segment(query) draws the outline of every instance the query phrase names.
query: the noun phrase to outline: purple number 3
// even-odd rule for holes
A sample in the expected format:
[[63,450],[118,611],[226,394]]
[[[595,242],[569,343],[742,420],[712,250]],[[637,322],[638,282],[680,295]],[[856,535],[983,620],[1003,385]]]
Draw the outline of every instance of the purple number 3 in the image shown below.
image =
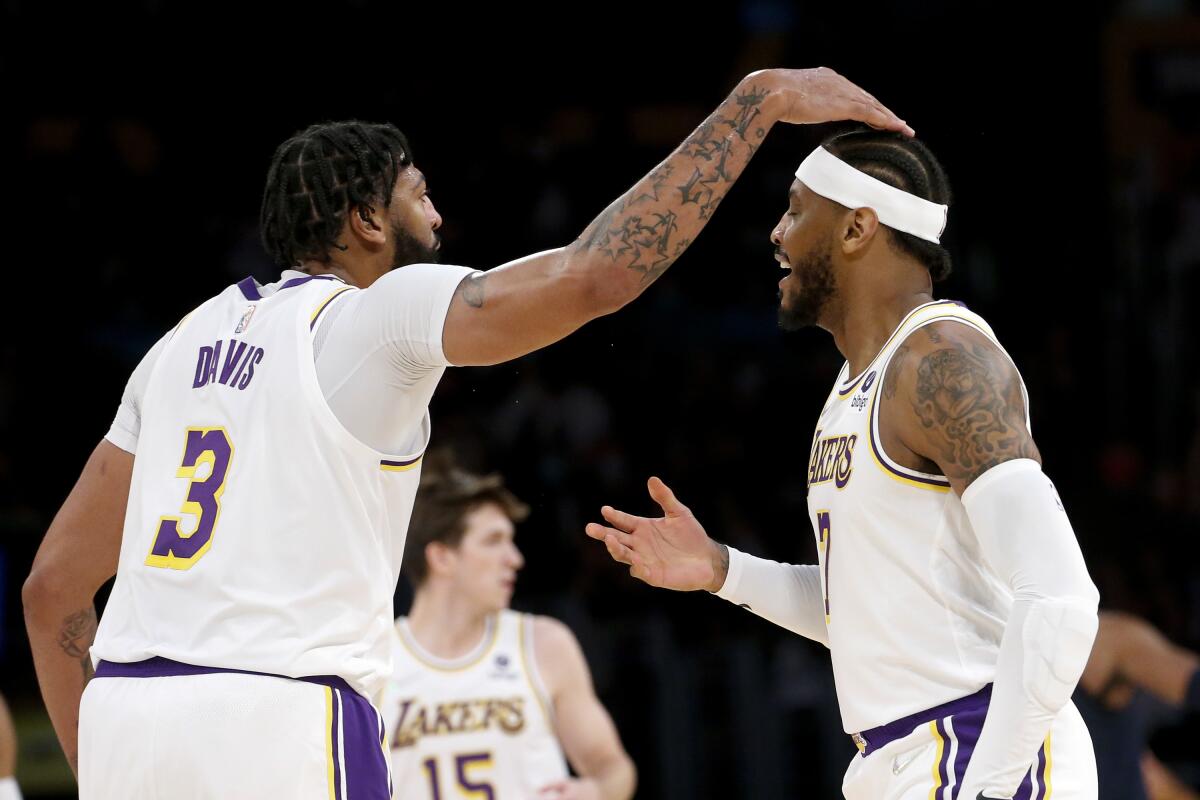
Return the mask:
[[[150,552],[144,563],[148,566],[181,570],[188,570],[210,549],[214,529],[220,513],[220,502],[233,453],[233,446],[226,431],[222,428],[188,428],[182,461],[175,477],[191,480],[180,513],[195,516],[195,529],[187,533],[180,528],[180,516],[165,516],[161,518]],[[195,477],[204,465],[211,467],[202,478]]]

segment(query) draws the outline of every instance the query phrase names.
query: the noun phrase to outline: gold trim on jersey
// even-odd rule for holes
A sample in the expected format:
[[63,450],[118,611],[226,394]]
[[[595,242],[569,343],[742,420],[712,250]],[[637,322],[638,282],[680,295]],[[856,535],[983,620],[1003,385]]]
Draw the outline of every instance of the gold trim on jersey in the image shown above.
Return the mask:
[[[437,657],[424,651],[420,644],[411,633],[406,618],[404,623],[396,626],[400,642],[409,653],[421,664],[437,671],[449,673],[459,672],[478,665],[488,656],[495,647],[499,639],[500,627],[499,614],[487,617],[487,624],[490,630],[485,630],[484,636],[477,648],[481,648],[479,654],[473,658],[470,653],[461,658],[470,659],[462,664],[456,664],[449,666],[429,660]],[[453,659],[444,659],[443,661],[453,661]]]
[[[884,449],[877,425],[876,402],[880,393],[872,394],[868,414],[868,446],[874,462],[889,478],[911,487],[943,493],[951,490],[949,479],[942,475],[921,472],[901,465],[889,457]],[[951,304],[958,307],[950,314],[947,309],[938,309],[937,313],[910,326],[905,338],[926,325],[943,320],[955,321],[976,329],[995,343],[995,336],[985,321],[975,313],[953,301],[944,301],[940,303],[923,305],[916,310],[931,308],[935,305]],[[889,344],[916,315],[914,310],[889,339]],[[894,352],[889,354],[881,370],[885,376]],[[888,348],[886,344],[881,353]]]
[[936,300],[918,306],[906,314],[889,337],[880,348],[870,363],[854,378],[852,383],[846,388],[835,387],[838,399],[843,399],[853,394],[856,387],[870,371],[895,338],[905,327],[915,315],[924,310],[943,305],[960,305],[957,301],[949,300]]
[[[909,469],[898,464],[895,468],[885,463],[880,456],[887,460],[886,451],[883,450],[882,443],[877,443],[876,439],[875,410],[876,393],[872,398],[868,415],[868,437],[869,441],[868,446],[873,461],[887,477],[900,483],[916,488],[944,493],[951,490],[948,478],[920,472],[915,470],[910,470],[911,476],[900,471]],[[935,481],[939,477],[947,482],[943,483]]]
[[423,453],[412,459],[403,461],[385,460],[380,460],[380,470],[388,472],[405,472],[413,470],[419,466],[423,458]]
[[[534,618],[532,614],[522,614],[519,620],[518,634],[520,655],[526,682],[537,701],[549,730],[556,731],[554,718],[546,704],[549,698],[543,697],[543,691],[538,687],[532,670],[536,668],[536,653],[533,648],[532,643],[533,638],[532,629]],[[531,629],[527,639],[526,635],[526,626]]]
[[340,295],[357,288],[353,286],[346,286],[340,288],[334,292],[316,308],[310,318],[310,327],[331,302]]

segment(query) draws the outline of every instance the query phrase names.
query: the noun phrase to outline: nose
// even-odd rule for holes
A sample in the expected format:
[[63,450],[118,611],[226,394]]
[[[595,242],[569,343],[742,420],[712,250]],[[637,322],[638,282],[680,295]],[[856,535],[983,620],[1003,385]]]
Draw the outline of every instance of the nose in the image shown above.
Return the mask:
[[524,558],[519,548],[514,545],[511,548],[511,562],[514,569],[519,570],[524,567]]
[[432,201],[428,201],[427,218],[432,229],[436,231],[442,226],[443,219],[434,206]]
[[784,218],[781,219],[770,233],[770,241],[777,246],[781,246],[784,228]]

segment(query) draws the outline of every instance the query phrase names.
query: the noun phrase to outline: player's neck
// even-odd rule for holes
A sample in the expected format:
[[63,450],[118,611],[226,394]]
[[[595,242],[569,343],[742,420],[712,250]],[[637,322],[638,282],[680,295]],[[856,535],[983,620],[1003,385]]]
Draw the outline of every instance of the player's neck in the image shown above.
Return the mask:
[[431,587],[423,587],[415,596],[412,608],[407,618],[410,631],[422,648],[438,658],[453,659],[466,655],[479,646],[486,634],[488,619],[495,613],[467,602],[448,591],[440,591]]
[[354,286],[361,288],[368,287],[383,274],[388,270],[373,262],[344,258],[340,259],[332,259],[326,262],[312,260],[304,262],[297,268],[310,275],[320,275],[324,274],[333,275]]
[[889,291],[887,287],[865,287],[859,292],[851,292],[842,300],[839,317],[828,326],[839,350],[849,363],[851,376],[857,376],[868,367],[907,314],[919,305],[933,301],[931,286],[927,285],[896,287]]

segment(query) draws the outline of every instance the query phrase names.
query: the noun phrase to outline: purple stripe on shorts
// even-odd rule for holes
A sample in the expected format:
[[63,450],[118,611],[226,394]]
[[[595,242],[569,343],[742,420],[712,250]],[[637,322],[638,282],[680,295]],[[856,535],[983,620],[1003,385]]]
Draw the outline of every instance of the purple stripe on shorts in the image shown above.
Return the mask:
[[1032,789],[1031,774],[1027,772],[1016,792],[1013,796],[1013,800],[1032,800]]
[[948,770],[948,766],[951,749],[951,742],[947,734],[943,719],[940,719],[935,722],[936,729],[942,741],[942,754],[938,766],[939,786],[936,795],[936,800],[945,800],[946,792],[946,788],[949,781]]
[[331,741],[332,745],[333,767],[334,800],[345,800],[342,793],[341,738],[339,734],[341,729],[340,718],[343,706],[342,699],[342,693],[338,690],[331,690],[333,701],[333,707],[331,724],[332,728]]
[[379,715],[371,704],[358,694],[344,696],[341,703],[342,727],[347,796],[353,800],[390,800],[389,770],[381,744]]
[[154,657],[142,661],[123,663],[100,660],[97,665],[94,677],[100,678],[115,677],[149,678],[154,677],[171,677],[229,673],[251,675],[301,681],[323,685],[351,693],[356,694],[347,682],[339,676],[313,676],[293,677],[270,673],[238,669],[194,665],[159,657]]
[[[949,796],[950,800],[959,800],[959,786],[972,756],[983,726],[988,709],[986,705],[952,716],[952,727],[959,746],[955,761],[955,785]],[[1034,800],[1032,793],[1032,771],[1026,773],[1012,800]],[[1045,789],[1043,785],[1037,800],[1044,800]],[[1044,746],[1039,755],[1039,764],[1044,763]],[[975,800],[965,797],[960,800]]]
[[952,725],[958,745],[957,753],[954,761],[955,785],[950,796],[952,800],[958,800],[960,784],[973,753],[974,747],[980,734],[987,711],[987,705],[953,716]]
[[933,708],[921,711],[884,725],[859,733],[866,743],[863,755],[869,755],[875,750],[882,748],[891,742],[908,735],[919,726],[946,717],[981,709],[984,715],[990,701],[991,685],[989,684],[974,694],[948,702]]
[[1039,787],[1040,787],[1037,796],[1037,800],[1045,800],[1047,791],[1046,778],[1047,757],[1044,743],[1038,754],[1038,765],[1037,772]]

